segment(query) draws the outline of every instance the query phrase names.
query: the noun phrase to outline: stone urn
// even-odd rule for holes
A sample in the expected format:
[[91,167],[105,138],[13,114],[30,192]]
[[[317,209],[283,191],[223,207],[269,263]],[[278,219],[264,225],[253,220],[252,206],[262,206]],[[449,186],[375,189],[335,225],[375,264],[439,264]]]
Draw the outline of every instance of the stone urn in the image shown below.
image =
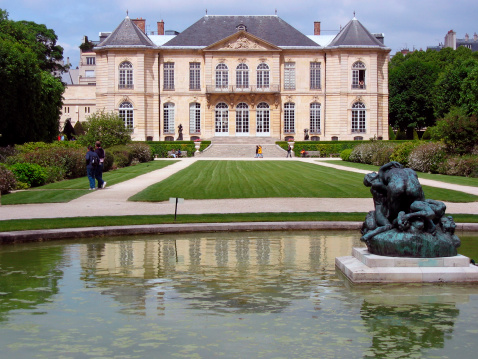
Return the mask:
[[201,145],[201,141],[195,141],[194,145],[195,145],[196,152],[194,153],[199,153],[199,150]]

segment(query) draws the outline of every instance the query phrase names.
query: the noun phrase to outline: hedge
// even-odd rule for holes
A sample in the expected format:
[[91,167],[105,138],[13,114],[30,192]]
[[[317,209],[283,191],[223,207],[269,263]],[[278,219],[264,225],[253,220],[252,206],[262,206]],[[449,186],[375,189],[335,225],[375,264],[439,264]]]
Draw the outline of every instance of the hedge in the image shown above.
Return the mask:
[[[168,157],[168,151],[175,150],[181,149],[181,152],[187,151],[187,157],[193,157],[196,150],[195,147],[195,142],[193,141],[147,141],[146,144],[150,146],[154,157],[164,158]],[[201,141],[200,151],[202,151],[210,145],[211,141]]]

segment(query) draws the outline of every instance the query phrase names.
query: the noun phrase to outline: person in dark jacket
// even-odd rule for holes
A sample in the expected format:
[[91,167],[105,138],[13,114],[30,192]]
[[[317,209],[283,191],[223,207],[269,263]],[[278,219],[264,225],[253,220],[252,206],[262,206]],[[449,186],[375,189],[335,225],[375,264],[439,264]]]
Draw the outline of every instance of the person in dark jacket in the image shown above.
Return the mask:
[[105,152],[103,148],[101,147],[101,143],[100,141],[96,141],[95,146],[95,153],[98,155],[99,159],[99,164],[96,169],[95,177],[98,182],[98,188],[104,188],[106,187],[106,183],[102,178],[103,170],[104,166]]
[[86,163],[87,174],[89,181],[90,186],[89,190],[95,190],[95,178],[96,170],[99,164],[99,157],[95,152],[93,148],[93,146],[88,146],[88,150],[85,157]]

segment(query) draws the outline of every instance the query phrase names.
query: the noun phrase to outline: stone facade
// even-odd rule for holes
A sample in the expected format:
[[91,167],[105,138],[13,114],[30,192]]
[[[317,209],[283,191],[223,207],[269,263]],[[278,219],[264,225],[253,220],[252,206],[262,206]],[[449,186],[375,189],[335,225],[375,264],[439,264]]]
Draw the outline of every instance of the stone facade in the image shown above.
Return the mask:
[[117,111],[134,130],[134,140],[170,140],[179,138],[178,128],[181,123],[184,141],[198,138],[209,139],[219,136],[269,137],[283,140],[290,137],[303,141],[305,128],[313,140],[342,140],[365,139],[373,137],[388,139],[388,62],[390,49],[381,42],[383,37],[372,35],[354,18],[334,37],[322,36],[316,32],[313,36],[305,36],[276,16],[206,16],[180,34],[165,35],[158,22],[159,35],[147,35],[136,25],[142,21],[126,18],[109,36],[94,47],[95,60],[93,65],[90,52],[82,53],[79,85],[67,86],[64,110],[61,120],[84,121],[88,110]]

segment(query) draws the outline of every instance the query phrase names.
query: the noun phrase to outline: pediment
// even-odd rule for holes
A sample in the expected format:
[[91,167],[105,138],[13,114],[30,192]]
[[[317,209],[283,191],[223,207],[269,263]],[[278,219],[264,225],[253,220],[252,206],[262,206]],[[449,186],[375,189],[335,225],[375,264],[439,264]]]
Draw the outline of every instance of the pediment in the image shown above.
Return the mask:
[[259,38],[244,31],[240,31],[219,41],[211,45],[204,49],[204,51],[262,51],[279,50],[281,49]]

